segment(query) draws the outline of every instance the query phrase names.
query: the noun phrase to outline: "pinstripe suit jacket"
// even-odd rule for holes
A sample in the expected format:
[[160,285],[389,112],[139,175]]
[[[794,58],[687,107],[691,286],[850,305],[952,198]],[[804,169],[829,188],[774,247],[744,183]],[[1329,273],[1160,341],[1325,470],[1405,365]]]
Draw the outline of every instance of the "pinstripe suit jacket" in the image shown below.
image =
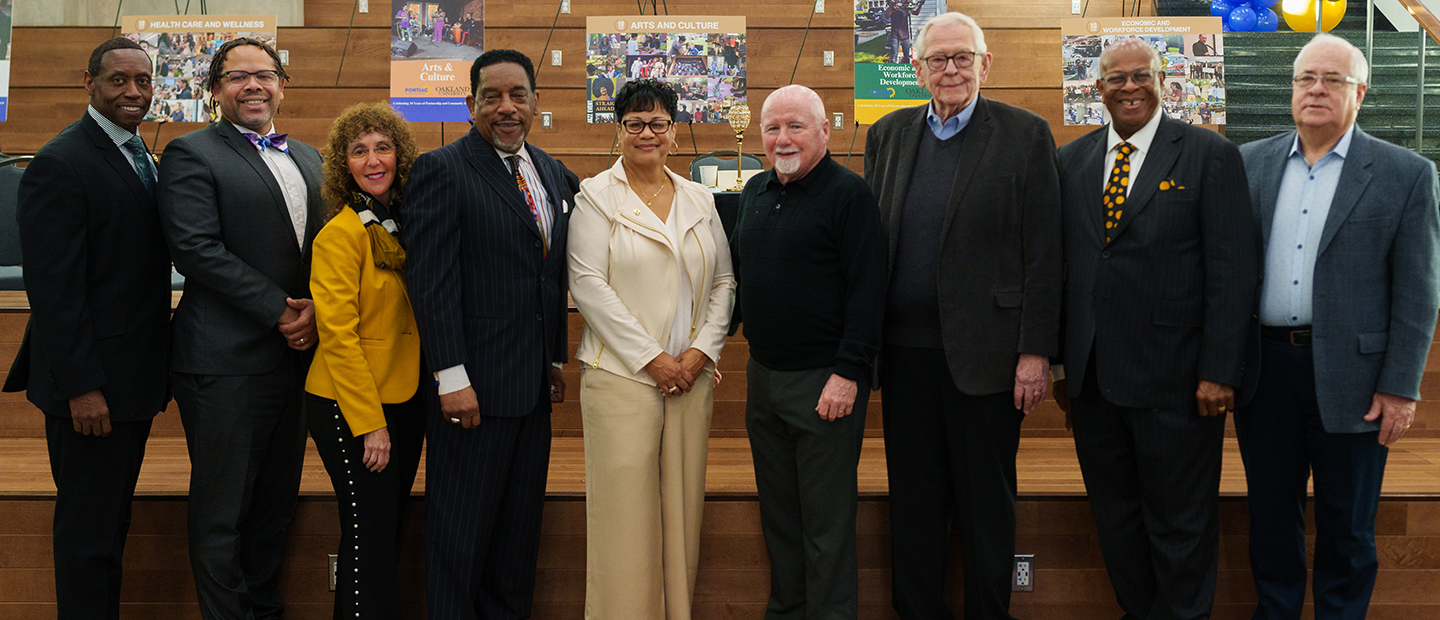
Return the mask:
[[564,180],[564,167],[540,149],[526,145],[543,182],[554,221],[549,250],[543,253],[541,232],[505,162],[474,128],[462,139],[417,157],[407,184],[402,232],[407,244],[406,279],[421,336],[422,350],[431,369],[438,370],[464,364],[483,416],[520,417],[530,412],[547,392],[550,363],[565,361],[567,353],[566,262],[567,216],[561,202],[573,205],[574,197]]
[[[1420,384],[1440,307],[1440,199],[1435,165],[1414,152],[1371,137],[1356,127],[1318,246],[1313,279],[1312,316],[1314,368],[1321,419],[1327,432],[1354,433],[1378,430],[1380,423],[1363,421],[1376,391],[1419,400]],[[1293,131],[1242,146],[1241,151],[1250,176],[1249,189],[1259,227],[1267,243],[1282,177],[1295,136]]]
[[[1066,282],[1063,310],[1063,356],[1071,396],[1080,395],[1093,348],[1096,378],[1105,398],[1116,405],[1140,408],[1193,408],[1199,379],[1245,388],[1242,379],[1248,339],[1258,324],[1254,320],[1261,266],[1258,233],[1251,211],[1245,173],[1237,148],[1220,135],[1167,118],[1161,120],[1137,178],[1133,180],[1122,218],[1107,245],[1102,198],[1104,179],[1111,162],[1106,156],[1107,125],[1060,148]],[[1243,402],[1251,389],[1240,389],[1236,400]]]

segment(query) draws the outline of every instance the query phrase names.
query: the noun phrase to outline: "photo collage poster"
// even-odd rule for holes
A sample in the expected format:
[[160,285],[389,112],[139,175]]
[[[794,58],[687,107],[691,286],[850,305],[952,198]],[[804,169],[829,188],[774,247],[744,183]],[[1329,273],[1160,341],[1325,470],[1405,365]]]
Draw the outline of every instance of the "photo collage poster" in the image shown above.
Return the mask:
[[747,102],[746,26],[744,17],[698,17],[649,15],[589,17],[587,21],[586,71],[587,87],[587,123],[615,123],[614,95],[628,79],[655,78],[671,85],[680,98],[675,122],[728,123],[728,109],[734,102]]
[[5,121],[8,114],[8,90],[10,77],[11,49],[14,4],[13,0],[0,0],[0,121]]
[[1162,59],[1165,80],[1159,85],[1162,109],[1172,118],[1192,124],[1226,125],[1226,84],[1224,74],[1224,45],[1221,19],[1216,17],[1163,17],[1159,18],[1109,18],[1097,19],[1077,18],[1062,20],[1062,64],[1063,116],[1065,125],[1105,125],[1109,119],[1096,81],[1100,78],[1099,59],[1102,51],[1121,38],[1137,37],[1154,47]]
[[431,1],[391,0],[390,13],[392,24],[390,35],[391,64],[390,101],[392,106],[410,122],[468,122],[471,115],[465,101],[470,92],[470,66],[484,52],[484,0],[437,0]]
[[929,92],[920,84],[911,61],[913,57],[913,41],[921,26],[931,18],[947,11],[945,0],[854,0],[854,93],[856,121],[861,124],[872,124],[889,112],[929,102]]
[[277,19],[276,15],[170,15],[166,16],[125,16],[122,21],[122,35],[135,41],[150,55],[153,65],[153,99],[151,108],[144,121],[211,123],[212,115],[206,84],[213,55],[227,42],[239,37],[258,38],[274,48],[276,43]]

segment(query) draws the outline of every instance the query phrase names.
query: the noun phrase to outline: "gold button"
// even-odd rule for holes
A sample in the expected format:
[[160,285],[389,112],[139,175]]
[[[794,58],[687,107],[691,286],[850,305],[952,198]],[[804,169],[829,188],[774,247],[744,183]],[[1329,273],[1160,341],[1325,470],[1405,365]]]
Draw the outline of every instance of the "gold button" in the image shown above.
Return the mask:
[[634,211],[634,215],[639,216],[640,214],[640,209],[639,211],[638,209]]

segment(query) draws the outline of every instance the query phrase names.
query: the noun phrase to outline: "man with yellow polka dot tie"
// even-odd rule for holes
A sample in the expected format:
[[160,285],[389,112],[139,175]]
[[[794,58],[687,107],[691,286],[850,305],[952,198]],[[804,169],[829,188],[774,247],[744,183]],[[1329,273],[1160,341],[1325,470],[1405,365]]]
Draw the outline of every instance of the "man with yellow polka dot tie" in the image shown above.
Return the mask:
[[1099,86],[1111,123],[1066,145],[1059,151],[1066,274],[1061,365],[1054,366],[1056,400],[1069,416],[1101,548],[1118,603],[1130,618],[1202,618],[1211,613],[1218,571],[1218,491],[1226,414],[1254,391],[1246,359],[1258,292],[1261,253],[1239,150],[1215,132],[1168,118],[1158,104],[1165,75],[1156,49],[1135,37],[1114,42],[1101,54]]

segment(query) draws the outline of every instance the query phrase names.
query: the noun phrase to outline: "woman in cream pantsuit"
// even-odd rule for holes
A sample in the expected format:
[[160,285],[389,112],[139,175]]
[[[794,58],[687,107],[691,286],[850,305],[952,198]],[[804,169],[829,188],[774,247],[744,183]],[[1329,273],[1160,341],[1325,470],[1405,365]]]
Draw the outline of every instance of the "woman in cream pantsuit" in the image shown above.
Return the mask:
[[689,620],[696,573],[715,367],[725,340],[735,291],[728,246],[710,191],[665,169],[665,157],[673,150],[677,97],[670,87],[653,79],[627,82],[614,97],[622,156],[614,167],[582,183],[568,237],[571,293],[586,322],[577,357],[582,364],[580,401],[584,428],[587,496],[587,619]]

